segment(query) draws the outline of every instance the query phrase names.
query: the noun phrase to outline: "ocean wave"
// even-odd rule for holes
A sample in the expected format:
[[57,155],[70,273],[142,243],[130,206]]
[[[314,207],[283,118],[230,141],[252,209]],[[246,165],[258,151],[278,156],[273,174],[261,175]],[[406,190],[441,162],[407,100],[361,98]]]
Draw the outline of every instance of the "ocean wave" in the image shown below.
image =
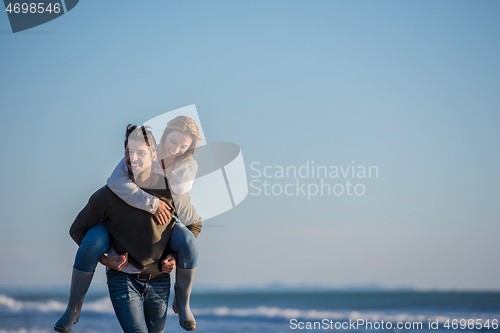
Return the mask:
[[47,330],[29,329],[24,329],[10,330],[0,329],[0,333],[53,333],[53,331]]
[[61,303],[56,301],[50,300],[43,302],[20,301],[10,297],[0,294],[0,312],[13,312],[32,311],[46,313],[46,312],[59,311],[64,310],[66,306]]
[[[421,322],[430,320],[434,321],[439,319],[439,322],[444,322],[449,319],[453,319],[463,317],[464,313],[450,313],[439,315],[428,313],[423,313],[419,314],[393,311],[366,311],[362,312],[358,311],[327,311],[279,308],[275,307],[260,306],[253,308],[235,308],[221,307],[198,309],[193,309],[193,313],[197,315],[224,317],[258,317],[290,319],[313,320],[320,320],[327,319],[335,321],[339,321],[363,319],[369,321],[376,322],[374,321],[406,322],[417,321]],[[477,318],[492,319],[491,314],[477,313],[467,313],[468,318]],[[500,314],[495,314],[494,318],[498,318]]]
[[[37,312],[41,313],[58,312],[63,312],[66,308],[67,304],[53,300],[42,301],[38,302],[32,301],[20,301],[5,295],[0,294],[0,313],[4,312],[12,313],[31,312],[29,313]],[[82,309],[84,311],[102,313],[113,313],[113,310],[111,302],[109,298],[104,298],[99,300],[85,303]],[[4,333],[1,330],[0,333]]]
[[[256,317],[272,319],[283,319],[320,320],[327,319],[335,321],[345,321],[361,319],[374,322],[383,320],[387,322],[410,322],[414,321],[423,322],[439,320],[439,322],[444,322],[449,319],[465,318],[490,319],[498,319],[500,314],[496,313],[459,312],[453,313],[450,312],[437,315],[437,310],[432,313],[413,313],[401,311],[335,311],[329,310],[299,309],[261,306],[246,308],[233,308],[222,306],[217,307],[199,308],[191,309],[196,316],[231,317]],[[0,314],[5,313],[22,313],[27,312],[34,313],[63,312],[67,304],[53,300],[41,301],[22,301],[0,294]],[[84,312],[103,313],[114,313],[109,296],[95,301],[85,303],[82,310]],[[38,332],[16,331],[10,332],[0,330],[0,333],[40,333]],[[169,309],[169,316],[174,313]]]

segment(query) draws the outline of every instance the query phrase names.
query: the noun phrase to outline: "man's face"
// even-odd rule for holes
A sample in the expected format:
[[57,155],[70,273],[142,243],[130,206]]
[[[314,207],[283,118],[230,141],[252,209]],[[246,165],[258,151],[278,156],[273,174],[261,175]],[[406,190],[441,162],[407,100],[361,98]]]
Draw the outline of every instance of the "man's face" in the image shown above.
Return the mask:
[[145,171],[150,172],[151,164],[156,158],[156,152],[151,153],[151,151],[144,141],[129,140],[125,152],[125,161],[129,171],[129,174],[135,177],[137,177]]

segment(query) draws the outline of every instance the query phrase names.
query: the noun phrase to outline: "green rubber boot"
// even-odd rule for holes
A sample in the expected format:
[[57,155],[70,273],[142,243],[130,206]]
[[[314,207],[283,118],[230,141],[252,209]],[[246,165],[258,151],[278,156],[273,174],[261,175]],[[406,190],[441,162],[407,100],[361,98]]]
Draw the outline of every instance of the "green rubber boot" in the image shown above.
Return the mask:
[[196,321],[191,311],[189,304],[190,296],[192,288],[196,268],[192,269],[182,269],[176,268],[176,281],[174,286],[175,290],[175,297],[173,303],[173,311],[179,315],[179,323],[182,328],[188,331],[192,331],[196,329]]
[[72,331],[71,330],[74,323],[78,322],[85,296],[88,290],[94,274],[94,272],[84,272],[73,268],[73,271],[71,284],[69,301],[65,312],[61,318],[55,323],[54,330],[58,332],[65,333]]

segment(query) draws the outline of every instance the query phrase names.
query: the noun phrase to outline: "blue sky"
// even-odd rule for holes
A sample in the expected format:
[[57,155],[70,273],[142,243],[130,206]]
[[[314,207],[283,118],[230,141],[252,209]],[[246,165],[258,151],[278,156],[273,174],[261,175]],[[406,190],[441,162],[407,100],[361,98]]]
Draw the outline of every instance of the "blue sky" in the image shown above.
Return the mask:
[[[363,180],[367,192],[362,196],[273,196],[250,196],[233,210],[207,221],[199,240],[201,252],[197,281],[200,285],[263,285],[274,282],[296,285],[301,283],[340,286],[375,282],[391,287],[407,285],[422,289],[500,289],[498,261],[499,246],[499,154],[500,22],[500,3],[493,1],[398,2],[394,1],[198,1],[186,2],[152,1],[147,4],[85,1],[58,19],[27,31],[12,35],[6,14],[0,16],[0,59],[3,67],[0,79],[3,154],[0,169],[3,175],[0,209],[0,286],[60,285],[69,283],[72,261],[77,247],[67,234],[70,225],[91,194],[103,185],[122,155],[123,132],[127,123],[141,123],[168,111],[195,103],[208,141],[229,141],[240,145],[249,175],[253,161],[265,166],[302,166],[308,161],[327,166],[377,165],[380,177]],[[284,186],[296,179],[271,179]],[[98,273],[97,284],[104,284],[104,275]]]

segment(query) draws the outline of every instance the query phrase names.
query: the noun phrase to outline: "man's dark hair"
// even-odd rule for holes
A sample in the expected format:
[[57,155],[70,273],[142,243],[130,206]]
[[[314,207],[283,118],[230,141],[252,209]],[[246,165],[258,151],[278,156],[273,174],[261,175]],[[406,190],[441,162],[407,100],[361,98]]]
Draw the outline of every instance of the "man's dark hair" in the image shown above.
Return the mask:
[[126,129],[124,146],[126,150],[129,139],[130,140],[134,140],[138,141],[145,142],[147,146],[151,149],[151,153],[156,151],[156,141],[151,131],[149,126],[140,126],[140,127],[136,125],[128,124]]

